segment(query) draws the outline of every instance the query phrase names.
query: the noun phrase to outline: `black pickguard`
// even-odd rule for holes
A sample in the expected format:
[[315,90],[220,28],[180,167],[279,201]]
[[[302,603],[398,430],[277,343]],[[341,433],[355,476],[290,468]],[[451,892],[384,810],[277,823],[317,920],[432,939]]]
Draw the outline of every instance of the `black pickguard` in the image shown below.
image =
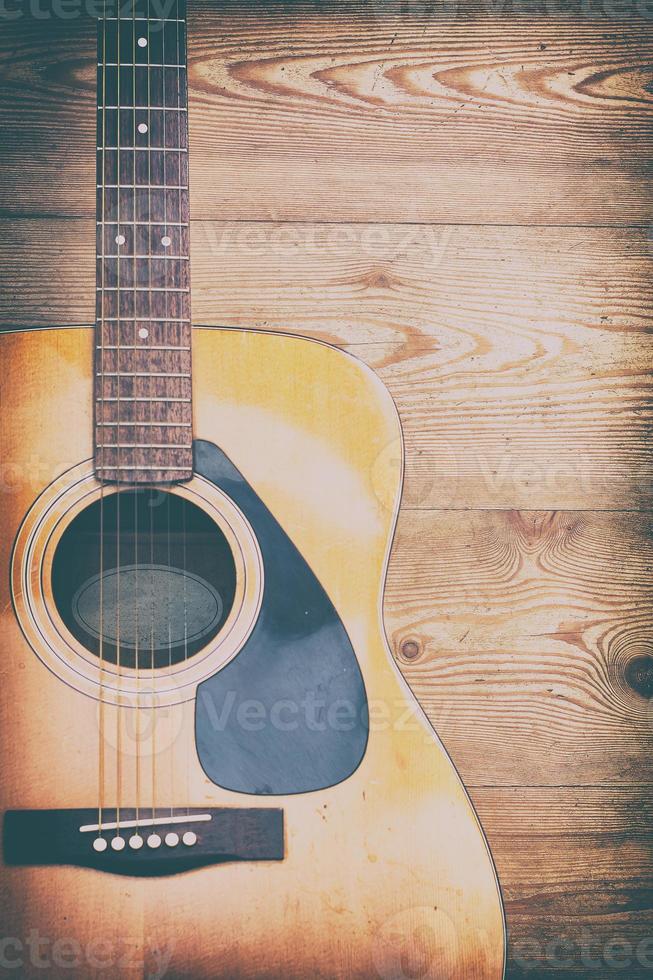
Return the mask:
[[198,687],[196,706],[196,741],[200,762],[211,781],[226,789],[249,794],[294,794],[320,790],[343,781],[353,773],[364,756],[368,735],[368,709],[363,679],[349,638],[329,597],[292,541],[238,470],[216,446],[203,440],[194,442],[194,470],[229,495],[247,517],[258,540],[264,563],[264,593],[259,617],[247,642],[232,662]]

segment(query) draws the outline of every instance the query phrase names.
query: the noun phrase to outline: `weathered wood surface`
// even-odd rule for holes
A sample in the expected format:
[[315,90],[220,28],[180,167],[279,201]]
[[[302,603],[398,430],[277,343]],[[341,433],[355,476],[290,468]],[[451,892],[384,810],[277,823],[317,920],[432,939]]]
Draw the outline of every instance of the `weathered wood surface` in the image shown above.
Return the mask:
[[494,854],[501,872],[509,929],[509,980],[590,980],[614,980],[618,977],[649,980],[653,966],[653,943],[651,932],[650,838],[653,815],[650,798],[644,798],[638,786],[561,788],[518,787],[477,789],[473,793],[481,819],[490,830]]
[[[409,221],[539,224],[647,224],[652,206],[643,186],[652,146],[649,127],[653,9],[643,0],[572,0],[568,3],[417,2],[413,0],[263,3],[198,1],[189,10],[193,211],[196,218]],[[13,213],[93,215],[94,23],[89,15],[64,20],[21,18],[4,23],[0,38],[0,81],[7,94],[0,121],[6,182],[0,194],[0,208]],[[65,179],[51,180],[64,165]]]
[[[193,223],[192,305],[195,322],[299,332],[345,346],[379,372],[398,404],[409,448],[405,505],[411,507],[578,509],[646,508],[652,506],[653,468],[649,445],[651,422],[651,350],[653,254],[646,231],[635,229],[554,229],[354,224],[214,223]],[[18,326],[93,322],[93,223],[83,220],[6,220],[0,272],[8,285],[0,310],[3,321]]]
[[478,511],[405,512],[400,521],[386,595],[386,625],[395,651],[414,690],[471,785],[512,785],[573,786],[589,784],[653,783],[653,673],[650,660],[653,545],[652,517],[635,513]]
[[[650,169],[653,12],[639,3],[508,4],[385,2],[197,3],[190,10],[190,106],[193,311],[195,322],[292,330],[342,345],[370,363],[389,386],[399,406],[406,438],[406,494],[386,592],[386,627],[399,662],[458,765],[478,808],[498,863],[508,911],[511,978],[644,978],[652,971],[651,782],[652,680],[650,475],[651,194],[645,181]],[[0,45],[3,246],[0,251],[0,322],[9,327],[93,322],[94,24],[86,17],[66,21],[21,19],[1,24]],[[396,466],[396,446],[378,464]]]

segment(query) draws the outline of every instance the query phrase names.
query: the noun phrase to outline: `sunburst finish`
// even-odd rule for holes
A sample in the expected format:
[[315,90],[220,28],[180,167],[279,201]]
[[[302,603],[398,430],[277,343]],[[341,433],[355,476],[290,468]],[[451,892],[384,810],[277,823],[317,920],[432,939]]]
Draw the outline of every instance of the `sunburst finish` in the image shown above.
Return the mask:
[[[127,956],[136,975],[164,968],[174,977],[394,978],[412,976],[466,980],[500,980],[504,961],[504,927],[497,880],[481,829],[455,770],[396,669],[386,643],[381,618],[382,588],[401,487],[401,433],[393,403],[375,376],[356,360],[327,346],[295,338],[254,332],[203,328],[194,330],[194,436],[218,444],[245,475],[303,554],[329,594],[349,634],[364,677],[371,715],[370,736],[364,759],[351,777],[323,792],[270,798],[269,803],[284,809],[286,841],[283,862],[228,863],[158,879],[124,877],[81,868],[5,868],[2,877],[2,932],[19,940],[10,951],[25,976],[42,976],[27,943],[32,929],[49,941],[41,946],[54,976],[70,974],[53,953],[53,940],[69,938],[80,976],[99,976],[98,960]],[[94,806],[98,796],[98,746],[104,738],[108,796],[117,790],[115,774],[118,740],[122,746],[122,793],[135,794],[134,708],[116,709],[62,683],[28,645],[14,613],[8,575],[3,576],[1,593],[4,648],[0,694],[0,733],[7,757],[1,790],[2,809]],[[92,329],[5,334],[0,341],[5,370],[1,379],[5,489],[0,502],[2,564],[9,569],[12,545],[35,498],[67,470],[92,457]],[[157,709],[156,737],[143,725],[137,747],[142,759],[156,758],[156,793],[162,805],[241,806],[251,798],[221,790],[204,776],[194,745],[193,700]],[[140,790],[146,798],[153,786],[143,775]]]

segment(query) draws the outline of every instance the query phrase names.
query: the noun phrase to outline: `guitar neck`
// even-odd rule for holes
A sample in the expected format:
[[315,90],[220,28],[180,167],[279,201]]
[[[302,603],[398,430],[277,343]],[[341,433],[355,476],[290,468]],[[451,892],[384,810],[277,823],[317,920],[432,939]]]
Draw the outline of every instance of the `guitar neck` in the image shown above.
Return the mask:
[[98,22],[97,121],[97,332],[95,386],[95,471],[101,481],[128,483],[180,482],[192,477],[192,438],[187,91],[185,0],[174,0],[168,14],[161,18],[161,6],[149,0],[134,0],[134,6],[117,0],[108,0],[104,15]]

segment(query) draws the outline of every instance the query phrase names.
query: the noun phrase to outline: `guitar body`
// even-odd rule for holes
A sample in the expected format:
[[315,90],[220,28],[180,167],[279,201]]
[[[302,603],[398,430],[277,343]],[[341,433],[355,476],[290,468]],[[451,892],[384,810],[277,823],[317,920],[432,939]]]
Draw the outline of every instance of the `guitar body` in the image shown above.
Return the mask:
[[[60,541],[87,493],[93,494],[93,330],[78,328],[5,334],[0,339],[4,490],[0,498],[2,639],[0,727],[4,758],[0,801],[4,810],[98,807],[98,752],[103,742],[107,797],[120,792],[126,805],[157,792],[157,806],[276,808],[283,811],[282,860],[227,860],[161,875],[120,873],[95,867],[11,865],[2,869],[1,905],[4,969],[22,977],[55,976],[164,976],[179,978],[433,978],[455,980],[500,980],[504,967],[504,926],[497,879],[483,834],[456,771],[391,660],[381,620],[381,599],[401,486],[401,433],[394,405],[378,379],[358,361],[325,345],[294,337],[237,330],[197,328],[193,331],[193,423],[196,476],[184,493],[224,505],[225,522],[247,526],[235,588],[254,625],[234,629],[224,663],[189,678],[183,698],[174,698],[172,680],[135,737],[133,701],[101,704],[89,673],[79,685],[66,679],[77,654],[58,667],[57,637],[65,632],[53,598],[58,559],[47,558],[52,537]],[[339,684],[341,674],[350,686],[324,726],[297,719],[298,704],[310,686]],[[239,728],[224,716],[235,703],[253,699]],[[347,693],[369,713],[369,733],[347,709]],[[275,689],[274,705],[256,687],[263,673]],[[40,603],[51,611],[53,626],[36,629]],[[312,617],[312,603],[321,609],[319,625],[302,627],[301,615]],[[313,677],[322,653],[330,681]],[[81,545],[69,560],[70,576],[84,555]],[[122,770],[113,777],[114,757],[123,752]],[[35,532],[37,511],[50,530]],[[136,786],[135,757],[142,769]]]

